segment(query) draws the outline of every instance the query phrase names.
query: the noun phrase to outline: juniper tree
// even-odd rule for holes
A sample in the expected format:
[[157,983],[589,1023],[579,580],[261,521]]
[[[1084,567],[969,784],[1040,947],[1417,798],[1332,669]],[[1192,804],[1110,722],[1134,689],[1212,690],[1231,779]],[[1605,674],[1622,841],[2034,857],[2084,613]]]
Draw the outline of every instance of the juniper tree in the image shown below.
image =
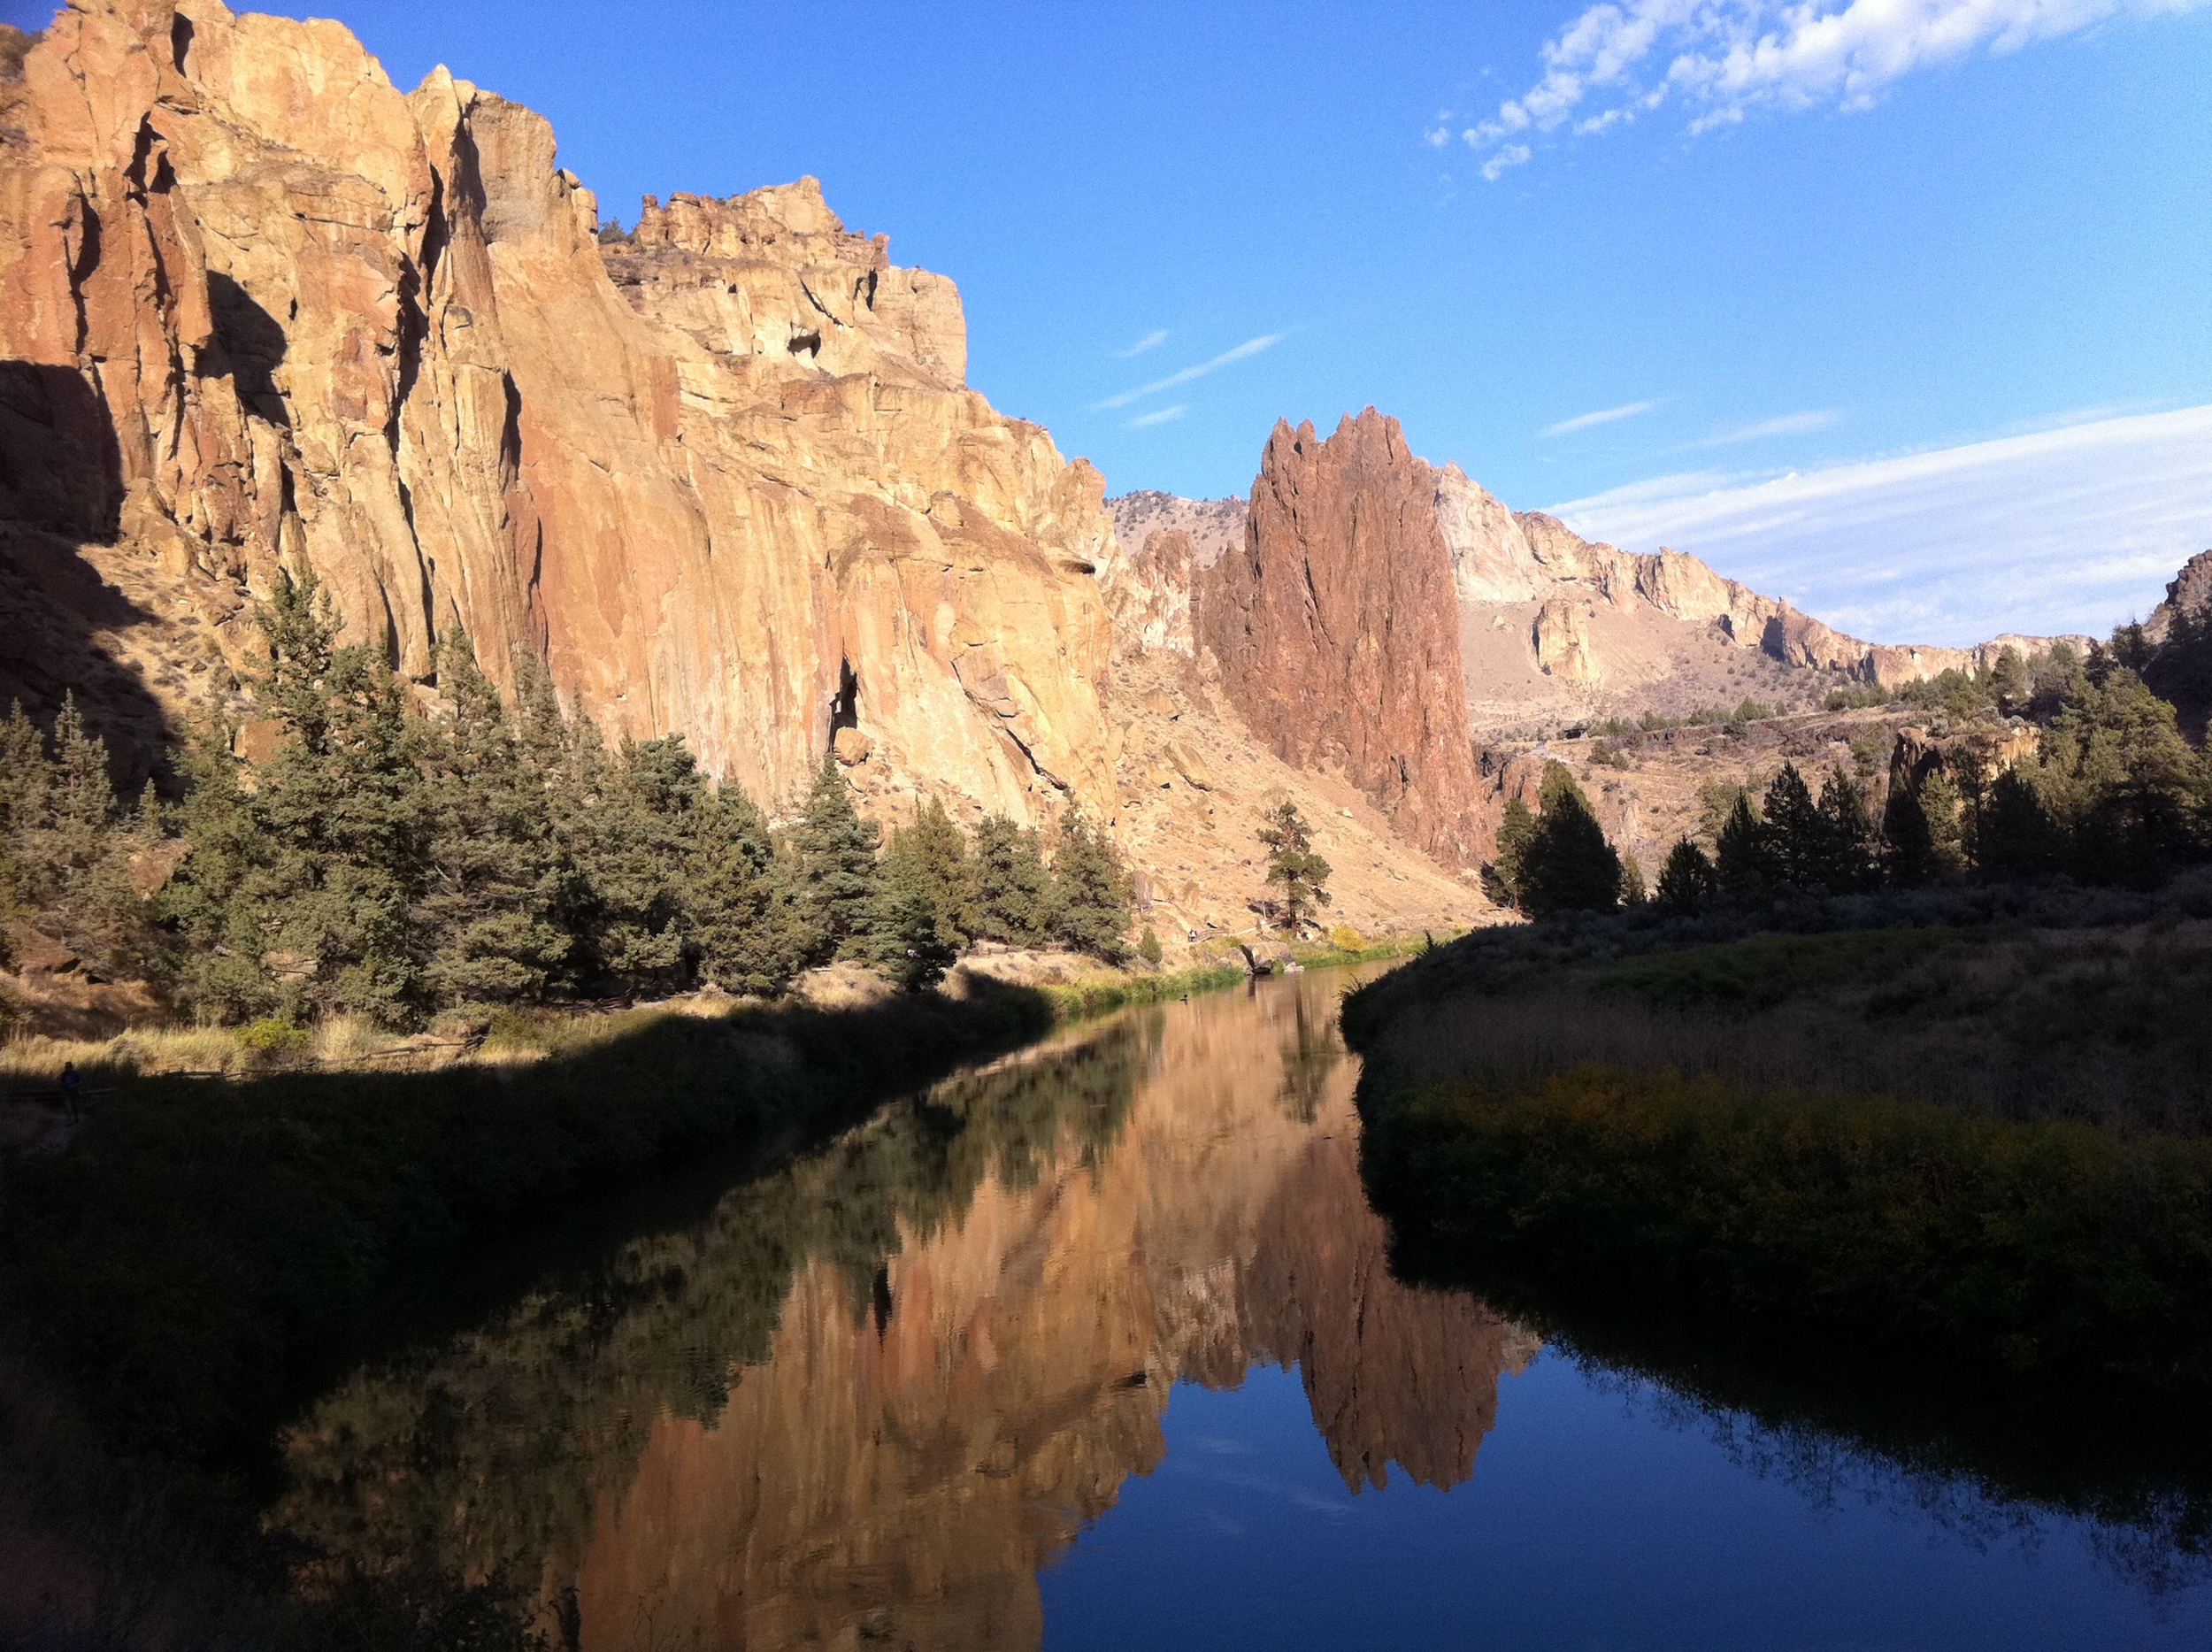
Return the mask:
[[1496,849],[1493,860],[1482,870],[1485,892],[1494,903],[1517,909],[1521,901],[1522,869],[1527,849],[1536,831],[1536,818],[1517,795],[1507,798],[1496,837]]
[[964,837],[936,799],[919,806],[913,822],[895,827],[877,868],[877,887],[867,950],[872,964],[912,991],[934,983],[969,942],[973,926],[973,889]]
[[1881,857],[1884,876],[1893,887],[1917,887],[1934,880],[1942,870],[1930,822],[1923,806],[1920,788],[1908,777],[1893,780],[1885,803],[1881,830]]
[[278,721],[282,734],[273,755],[257,768],[244,809],[261,841],[230,896],[244,905],[243,927],[258,940],[257,957],[279,979],[289,1012],[357,1011],[388,1025],[410,1020],[426,1006],[424,967],[432,942],[421,909],[427,810],[419,726],[407,713],[403,689],[380,652],[362,645],[340,646],[340,618],[311,572],[284,580],[260,617],[269,662],[253,683],[257,708]]
[[1827,824],[1799,770],[1787,762],[1767,787],[1763,809],[1769,856],[1778,880],[1790,887],[1806,890],[1824,882],[1829,862],[1829,834]]
[[1849,893],[1870,887],[1875,878],[1875,830],[1858,784],[1836,766],[1824,782],[1816,804],[1824,833],[1817,882],[1832,893]]
[[1045,944],[1050,934],[1050,878],[1036,831],[1018,826],[1003,815],[990,815],[978,826],[971,861],[975,893],[975,934],[1010,945],[1027,947]]
[[1570,911],[1610,912],[1617,909],[1622,875],[1621,862],[1577,788],[1559,791],[1544,811],[1522,861],[1522,895],[1525,911],[1539,919]]
[[1686,836],[1674,844],[1663,865],[1657,887],[1657,901],[1678,912],[1690,912],[1705,903],[1714,894],[1717,884],[1714,864],[1702,849]]
[[1132,915],[1133,883],[1113,844],[1072,808],[1064,815],[1051,864],[1050,926],[1053,939],[1071,949],[1089,952],[1108,959],[1119,957]]
[[695,808],[682,893],[687,944],[698,975],[726,991],[759,995],[780,995],[803,964],[810,929],[798,897],[790,857],[780,856],[765,817],[740,784],[726,779]]
[[1759,895],[1780,880],[1780,870],[1767,826],[1754,810],[1747,794],[1738,794],[1718,833],[1715,859],[1717,885],[1721,893],[1738,897]]
[[849,783],[833,754],[826,753],[809,790],[800,820],[789,834],[797,903],[804,926],[803,966],[825,964],[840,956],[856,954],[867,936],[876,887],[876,852],[881,837],[879,826],[858,814]]
[[427,987],[442,1003],[496,1003],[541,999],[561,976],[574,945],[571,931],[580,881],[556,830],[550,794],[543,773],[529,761],[497,690],[481,672],[466,642],[455,637],[442,650],[440,688],[450,714],[426,739],[430,822],[424,911],[435,944],[424,974]]
[[2044,808],[2032,782],[2010,768],[1998,775],[1990,788],[1977,830],[1977,864],[1985,876],[1999,879],[2035,877],[2059,869],[2064,849],[2062,836]]
[[1332,898],[1326,886],[1332,870],[1327,861],[1312,849],[1310,829],[1292,803],[1286,799],[1269,812],[1256,836],[1267,849],[1265,882],[1281,892],[1274,903],[1289,934],[1294,937],[1302,933],[1317,911],[1329,905]]

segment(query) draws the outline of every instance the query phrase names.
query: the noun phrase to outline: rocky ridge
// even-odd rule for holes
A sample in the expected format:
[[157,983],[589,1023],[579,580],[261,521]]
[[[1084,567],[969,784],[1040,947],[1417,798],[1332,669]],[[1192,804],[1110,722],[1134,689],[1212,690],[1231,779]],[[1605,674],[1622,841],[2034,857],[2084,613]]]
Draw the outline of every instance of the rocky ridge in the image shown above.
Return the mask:
[[964,387],[964,324],[951,281],[890,264],[883,240],[847,234],[810,180],[724,203],[678,196],[603,254],[595,199],[558,161],[543,119],[439,70],[406,95],[342,27],[231,13],[215,0],[79,0],[27,56],[9,119],[23,134],[0,155],[0,345],[8,412],[0,486],[12,618],[55,645],[9,653],[5,688],[45,700],[80,657],[106,655],[135,679],[136,716],[111,718],[123,735],[171,731],[193,696],[227,687],[255,650],[250,610],[288,568],[312,567],[335,595],[355,638],[376,642],[411,680],[434,689],[439,641],[458,632],[503,680],[519,650],[544,658],[564,698],[618,735],[686,732],[707,765],[774,803],[791,795],[838,728],[885,806],[923,789],[1036,821],[1070,803],[1111,813],[1101,688],[1109,628],[1092,570],[1113,540],[1097,473]]

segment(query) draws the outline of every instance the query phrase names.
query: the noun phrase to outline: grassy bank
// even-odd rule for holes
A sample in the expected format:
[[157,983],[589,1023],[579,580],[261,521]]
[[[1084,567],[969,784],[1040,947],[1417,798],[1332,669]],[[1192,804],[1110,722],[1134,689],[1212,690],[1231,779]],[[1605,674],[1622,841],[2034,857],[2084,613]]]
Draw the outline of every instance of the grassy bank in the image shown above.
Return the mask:
[[1664,1293],[1778,1325],[1830,1326],[2039,1374],[2096,1373],[2169,1389],[2201,1389],[2212,1376],[2212,1330],[2200,1308],[2212,1295],[2212,1144],[2055,1122],[2009,1123],[1878,1097],[1748,1090],[1727,1081],[1585,1065],[1532,1083],[1473,1078],[1397,1091],[1385,1074],[1363,1095],[1370,1173],[1390,1212],[1419,1231],[1424,1247],[1568,1280],[1601,1279],[1624,1295]]
[[117,1085],[65,1154],[7,1167],[0,1195],[0,1290],[19,1349],[63,1371],[119,1439],[167,1450],[218,1449],[250,1442],[287,1402],[358,1347],[364,1312],[411,1270],[432,1268],[472,1236],[549,1219],[636,1172],[713,1147],[772,1158],[856,1120],[884,1096],[929,1081],[961,1062],[1017,1046],[1050,1029],[1055,1009],[1041,993],[991,987],[961,1000],[925,996],[844,1010],[734,1004],[720,1014],[638,1011],[572,1030],[569,1042],[526,1064],[457,1064],[425,1072],[295,1072],[248,1081],[144,1077]]
[[2200,1314],[2212,1279],[2212,926],[2181,912],[2128,910],[2118,925],[2047,928],[2006,921],[1709,937],[1697,930],[1585,925],[1471,936],[1365,987],[1347,1001],[1345,1034],[1368,1062],[1360,1089],[1370,1180],[1405,1246],[1437,1265],[1509,1272],[1558,1289],[1650,1295],[1780,1332],[1866,1338],[2039,1376],[2092,1374],[2175,1392],[2212,1385],[2212,1337]]

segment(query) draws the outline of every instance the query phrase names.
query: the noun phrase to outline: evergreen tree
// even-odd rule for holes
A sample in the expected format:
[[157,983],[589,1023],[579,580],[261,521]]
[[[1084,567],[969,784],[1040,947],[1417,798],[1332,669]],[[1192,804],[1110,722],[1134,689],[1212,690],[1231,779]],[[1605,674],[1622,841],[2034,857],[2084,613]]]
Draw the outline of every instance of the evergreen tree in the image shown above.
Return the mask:
[[1849,893],[1871,887],[1876,874],[1876,833],[1862,792],[1856,782],[1837,766],[1824,783],[1817,806],[1824,830],[1822,861],[1816,880],[1832,893]]
[[577,879],[556,831],[550,795],[542,774],[531,765],[495,688],[481,672],[466,642],[456,638],[443,649],[439,683],[451,715],[426,738],[431,825],[426,846],[427,883],[421,907],[436,941],[425,972],[426,986],[443,1004],[541,1000],[560,977],[573,945],[567,922],[576,903]]
[[1043,946],[1050,934],[1050,878],[1036,832],[1018,826],[1004,816],[994,815],[978,826],[972,862],[975,892],[975,934],[1015,947]]
[[808,793],[801,819],[789,834],[800,908],[805,926],[804,965],[810,967],[858,952],[869,932],[876,887],[876,851],[880,840],[879,827],[857,813],[849,783],[833,754],[826,753]]
[[1663,904],[1678,912],[1691,912],[1704,904],[1717,889],[1717,876],[1713,862],[1697,843],[1684,836],[1672,848],[1663,868],[1658,885],[1657,898]]
[[1622,874],[1621,862],[1577,788],[1559,791],[1544,811],[1522,862],[1522,900],[1530,916],[1540,919],[1568,911],[1610,912],[1617,909]]
[[609,753],[589,719],[578,719],[561,789],[560,831],[582,886],[577,922],[580,973],[598,988],[650,993],[675,990],[687,984],[692,953],[687,929],[684,874],[692,856],[706,785],[680,735],[625,743]]
[[766,996],[780,994],[801,968],[810,933],[789,857],[779,856],[765,817],[739,784],[725,780],[700,805],[695,812],[683,892],[687,938],[700,977],[727,992]]
[[1256,836],[1267,849],[1265,882],[1281,892],[1274,905],[1286,933],[1295,939],[1312,922],[1317,911],[1332,903],[1326,884],[1332,870],[1327,861],[1312,849],[1310,828],[1287,799],[1269,812]]
[[1796,765],[1786,762],[1767,788],[1763,801],[1765,839],[1771,864],[1779,882],[1798,889],[1810,889],[1823,883],[1831,861],[1830,828]]
[[1133,883],[1110,841],[1083,819],[1079,811],[1071,808],[1064,816],[1051,864],[1051,930],[1054,940],[1071,949],[1089,952],[1109,960],[1119,957],[1132,916]]
[[1493,861],[1483,869],[1484,891],[1495,904],[1518,909],[1522,896],[1522,870],[1527,849],[1536,830],[1536,818],[1517,795],[1507,798],[1496,837],[1496,852]]
[[1893,780],[1885,804],[1881,831],[1883,872],[1889,884],[1901,887],[1921,887],[1936,880],[1943,871],[1933,834],[1923,804],[1920,788],[1902,774]]
[[1755,895],[1769,889],[1780,880],[1781,871],[1765,824],[1754,811],[1748,795],[1739,794],[1718,833],[1716,860],[1716,880],[1720,892],[1736,897]]
[[964,836],[933,797],[918,809],[913,823],[895,828],[877,870],[878,883],[869,948],[872,963],[912,991],[935,983],[969,942],[975,920],[973,885]]
[[1939,876],[1951,876],[1962,870],[1965,863],[1962,814],[1957,787],[1945,772],[1938,768],[1927,775],[1917,788],[1920,810],[1927,824],[1931,850]]
[[410,1022],[426,1006],[424,964],[433,946],[421,910],[427,810],[418,725],[407,714],[403,690],[380,652],[361,645],[339,646],[340,619],[311,573],[285,580],[259,618],[270,657],[254,686],[257,707],[282,726],[278,749],[256,772],[246,811],[262,841],[231,895],[244,907],[240,929],[259,941],[254,954],[274,979],[288,1014],[356,1011],[388,1025]]
[[2015,770],[2007,769],[1991,786],[1977,832],[1977,858],[1979,870],[1987,877],[2001,879],[2035,877],[2057,870],[2064,852],[2060,833],[2046,812],[2032,784]]
[[1632,853],[1621,857],[1621,869],[1619,900],[1624,908],[1642,906],[1649,901],[1649,894],[1640,860]]

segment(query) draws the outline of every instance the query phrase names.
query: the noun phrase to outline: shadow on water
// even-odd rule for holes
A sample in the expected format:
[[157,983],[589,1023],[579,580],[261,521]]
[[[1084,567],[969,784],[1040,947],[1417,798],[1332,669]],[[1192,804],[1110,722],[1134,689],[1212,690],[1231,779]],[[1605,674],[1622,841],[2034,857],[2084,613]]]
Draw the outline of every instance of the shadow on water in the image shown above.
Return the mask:
[[2148,1594],[2212,1581],[2212,1425],[2164,1396],[2081,1380],[2034,1381],[1948,1362],[1919,1347],[1830,1337],[1601,1279],[1576,1277],[1436,1237],[1423,1195],[1394,1164],[1363,1148],[1361,1174],[1371,1205],[1389,1225],[1393,1275],[1420,1287],[1471,1292],[1577,1363],[1592,1382],[1669,1425],[1705,1433],[1743,1468],[1790,1485],[1817,1505],[1862,1499],[1908,1508],[1973,1543],[2032,1535],[2054,1514],[2093,1522],[2093,1547],[2114,1573]]
[[[896,1002],[861,1010],[765,1010],[718,1020],[672,1016],[576,1057],[517,1072],[465,1068],[411,1075],[294,1074],[234,1085],[153,1080],[128,1088],[62,1161],[15,1168],[1,1195],[12,1346],[38,1363],[0,1362],[0,1573],[11,1552],[35,1558],[0,1594],[0,1646],[25,1621],[75,1622],[53,1645],[139,1645],[185,1620],[214,1645],[282,1631],[290,1643],[520,1645],[537,1611],[516,1590],[589,1518],[593,1487],[618,1481],[655,1415],[712,1418],[741,1367],[760,1358],[796,1268],[828,1262],[882,1315],[886,1257],[959,1210],[986,1174],[1019,1187],[1073,1144],[1087,1158],[1120,1128],[1147,1022],[1109,1024],[1064,1049],[951,1080],[879,1111],[882,1099],[967,1060],[1034,1040],[1052,1020],[1038,994],[986,986],[963,1003]],[[348,1499],[378,1475],[411,1464],[410,1510],[334,1511],[315,1488]],[[433,1511],[472,1506],[483,1517],[441,1523]]]

